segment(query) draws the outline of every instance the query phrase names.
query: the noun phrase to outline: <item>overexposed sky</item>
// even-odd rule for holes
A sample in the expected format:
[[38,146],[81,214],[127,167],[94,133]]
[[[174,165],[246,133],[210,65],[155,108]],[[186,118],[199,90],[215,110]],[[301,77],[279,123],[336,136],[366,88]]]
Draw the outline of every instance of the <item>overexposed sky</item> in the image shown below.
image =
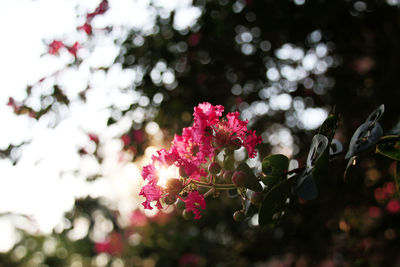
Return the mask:
[[[106,108],[111,101],[123,104],[132,100],[118,93],[116,89],[132,82],[133,74],[128,71],[122,71],[117,65],[108,74],[91,77],[91,85],[96,89],[88,94],[88,101],[85,105],[73,103],[70,110],[61,111],[62,120],[54,130],[47,127],[52,117],[44,117],[38,122],[27,116],[15,116],[11,108],[5,105],[11,95],[18,101],[24,99],[26,85],[34,83],[40,79],[62,69],[74,59],[67,51],[61,51],[59,56],[46,55],[48,43],[55,39],[71,44],[78,40],[84,46],[79,53],[86,59],[79,69],[69,69],[47,82],[51,84],[55,80],[64,85],[65,93],[72,97],[86,86],[90,67],[106,66],[111,64],[118,52],[118,48],[114,46],[112,37],[125,34],[125,30],[134,27],[140,29],[152,28],[152,19],[155,15],[154,10],[148,10],[148,0],[109,0],[110,10],[93,21],[95,32],[105,26],[113,25],[115,30],[111,37],[105,39],[101,32],[95,36],[96,47],[84,47],[88,37],[82,32],[77,32],[76,27],[83,24],[85,13],[93,11],[101,0],[92,0],[83,1],[73,0],[2,0],[0,11],[1,34],[0,51],[0,123],[3,127],[0,133],[0,149],[5,149],[10,143],[17,144],[23,141],[32,140],[31,144],[24,148],[19,163],[14,167],[8,159],[0,160],[0,168],[2,172],[0,179],[0,213],[13,212],[28,215],[32,220],[31,228],[45,232],[50,232],[60,220],[65,212],[72,208],[75,197],[90,194],[94,196],[103,195],[119,200],[119,207],[128,211],[139,204],[132,200],[132,195],[137,195],[140,181],[140,173],[134,164],[125,165],[118,162],[117,155],[122,146],[118,139],[107,144],[107,154],[114,155],[107,159],[105,166],[100,166],[92,159],[81,159],[76,152],[79,147],[90,143],[85,132],[98,133],[101,139],[109,140],[117,134],[125,130],[123,126],[119,129],[105,130],[108,112]],[[190,1],[161,1],[155,1],[165,7],[167,13],[176,8],[181,17],[175,20],[176,28],[183,28],[193,22],[193,17],[200,15],[199,11],[189,6]],[[6,251],[14,240],[12,223],[6,218],[0,218],[0,235],[4,241],[0,243],[0,251]],[[87,170],[86,173],[101,171],[107,178],[94,183],[86,183],[83,177],[77,177],[71,174],[76,169]],[[46,91],[45,87],[37,89]]]

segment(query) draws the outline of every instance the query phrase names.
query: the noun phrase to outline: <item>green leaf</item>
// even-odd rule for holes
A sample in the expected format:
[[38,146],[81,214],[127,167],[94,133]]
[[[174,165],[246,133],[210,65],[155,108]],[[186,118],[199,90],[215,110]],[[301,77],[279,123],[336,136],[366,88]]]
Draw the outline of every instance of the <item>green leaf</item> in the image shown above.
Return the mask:
[[377,108],[367,117],[366,122],[370,122],[374,123],[378,121],[383,114],[384,112],[384,104],[382,104]]
[[379,123],[377,122],[380,118],[384,112],[384,105],[382,104],[371,113],[363,124],[360,125],[351,138],[349,148],[347,154],[345,155],[345,159],[349,159],[353,157],[353,156],[357,156],[375,146],[383,135],[383,130]]
[[305,200],[313,200],[317,198],[318,196],[318,189],[314,181],[312,172],[309,170],[305,170],[305,171],[299,179],[298,178],[297,184],[294,189],[296,194],[300,197]]
[[383,137],[382,137],[378,144],[376,148],[376,152],[390,158],[395,160],[400,161],[400,136],[385,136]]
[[237,171],[242,171],[247,174],[248,178],[247,176],[245,187],[252,190],[257,192],[261,192],[262,191],[262,187],[257,178],[254,174],[253,171],[246,163],[242,162],[237,168]]
[[277,154],[273,155],[270,155],[264,158],[262,162],[262,171],[266,175],[262,177],[262,182],[266,185],[270,187],[274,186],[276,184],[280,181],[286,177],[283,174],[287,171],[289,164],[289,159],[285,156],[281,154]]
[[287,196],[292,192],[292,187],[294,179],[290,178],[286,179],[273,187],[266,195],[261,205],[259,212],[259,224],[264,225],[272,223],[274,214],[281,211]]
[[349,159],[354,156],[357,156],[375,146],[378,142],[382,136],[383,132],[382,128],[378,122],[370,123],[372,122],[365,122],[356,130],[351,139],[348,152],[345,156],[345,159]]
[[329,140],[329,141],[333,139],[340,117],[339,114],[330,114],[325,120],[320,127],[318,133],[323,135],[327,137]]

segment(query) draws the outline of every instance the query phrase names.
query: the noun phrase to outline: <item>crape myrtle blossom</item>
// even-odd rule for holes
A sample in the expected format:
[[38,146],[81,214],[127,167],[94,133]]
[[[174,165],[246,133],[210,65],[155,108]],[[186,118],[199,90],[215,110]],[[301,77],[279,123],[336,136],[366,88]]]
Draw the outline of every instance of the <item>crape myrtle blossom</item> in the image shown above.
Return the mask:
[[[202,103],[195,107],[193,112],[194,120],[192,126],[184,128],[181,135],[175,135],[170,150],[160,149],[157,154],[152,156],[152,163],[142,168],[142,178],[147,181],[139,194],[147,199],[141,204],[147,209],[153,209],[153,205],[159,209],[162,209],[162,202],[169,204],[173,204],[177,198],[181,199],[185,204],[186,212],[190,212],[194,214],[195,220],[200,218],[200,209],[205,209],[206,203],[204,199],[208,194],[200,194],[197,190],[197,186],[212,187],[215,189],[217,184],[213,184],[216,173],[211,173],[207,168],[211,163],[216,164],[216,155],[222,151],[239,149],[242,146],[246,148],[249,157],[252,158],[256,156],[255,146],[262,142],[262,138],[256,135],[254,131],[247,129],[248,120],[244,121],[240,120],[238,112],[228,113],[225,118],[221,117],[225,107],[218,105],[215,106],[209,103]],[[171,169],[175,170],[165,181],[164,172]],[[209,183],[204,183],[203,180],[209,178]],[[226,184],[225,188],[230,185]]]

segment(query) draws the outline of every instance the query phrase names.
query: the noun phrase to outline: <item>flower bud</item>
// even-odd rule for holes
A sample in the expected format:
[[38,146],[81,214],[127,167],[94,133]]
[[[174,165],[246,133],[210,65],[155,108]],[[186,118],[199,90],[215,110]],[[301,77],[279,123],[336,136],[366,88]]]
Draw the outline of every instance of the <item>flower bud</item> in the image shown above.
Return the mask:
[[251,196],[250,201],[253,205],[260,205],[262,202],[264,198],[264,196],[262,192],[253,192]]
[[217,174],[221,171],[221,167],[218,163],[214,162],[212,162],[208,167],[208,171],[212,174],[216,175]]
[[242,143],[241,139],[237,138],[234,138],[230,140],[229,143],[229,147],[231,150],[235,150],[239,149],[242,145]]
[[234,221],[239,222],[243,221],[245,218],[245,213],[241,210],[236,211],[233,215],[233,217]]
[[182,201],[179,197],[175,204],[177,210],[179,211],[183,211],[185,209],[185,205],[186,206],[184,201]]
[[165,196],[164,200],[165,204],[170,205],[174,204],[176,201],[176,195],[168,194],[170,195]]
[[184,219],[187,220],[192,220],[194,219],[194,215],[192,211],[188,211],[185,209],[182,214]]
[[232,170],[228,170],[224,172],[223,177],[226,183],[232,183],[232,178],[233,172]]
[[172,195],[176,195],[176,194],[180,193],[183,188],[183,184],[181,180],[173,178],[167,181],[165,190],[168,194]]
[[232,177],[232,183],[235,184],[236,187],[244,187],[246,183],[247,178],[247,174],[242,171],[235,171]]

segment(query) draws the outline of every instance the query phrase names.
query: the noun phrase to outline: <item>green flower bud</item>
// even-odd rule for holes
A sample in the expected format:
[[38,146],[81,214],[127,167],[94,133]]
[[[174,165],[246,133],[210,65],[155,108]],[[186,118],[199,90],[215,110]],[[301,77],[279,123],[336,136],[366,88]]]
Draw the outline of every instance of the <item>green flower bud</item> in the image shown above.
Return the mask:
[[177,198],[176,199],[176,195],[172,195],[168,194],[170,195],[165,196],[164,200],[165,204],[170,205],[171,205],[175,203]]
[[166,184],[166,188],[165,191],[170,194],[172,195],[176,195],[176,194],[180,193],[183,188],[183,184],[181,180],[173,178],[174,179],[169,179]]
[[180,199],[179,197],[175,204],[175,206],[178,211],[182,211],[184,210],[186,205],[185,206],[185,202]]
[[235,171],[232,177],[232,183],[235,184],[236,187],[244,187],[246,183],[248,176],[247,178],[247,174],[242,171]]
[[208,167],[208,171],[212,174],[216,175],[217,174],[221,171],[221,167],[218,163],[214,162],[212,162]]
[[224,172],[223,177],[226,183],[232,183],[232,177],[234,172],[230,170],[228,170]]
[[245,213],[241,210],[236,211],[233,215],[233,217],[234,221],[239,222],[243,221],[245,218]]
[[186,209],[185,209],[182,214],[184,219],[187,220],[192,220],[194,219],[194,215],[192,211],[186,211]]

